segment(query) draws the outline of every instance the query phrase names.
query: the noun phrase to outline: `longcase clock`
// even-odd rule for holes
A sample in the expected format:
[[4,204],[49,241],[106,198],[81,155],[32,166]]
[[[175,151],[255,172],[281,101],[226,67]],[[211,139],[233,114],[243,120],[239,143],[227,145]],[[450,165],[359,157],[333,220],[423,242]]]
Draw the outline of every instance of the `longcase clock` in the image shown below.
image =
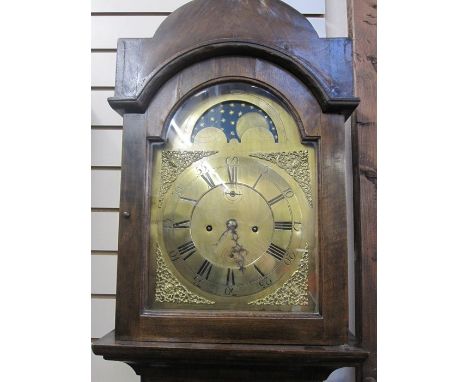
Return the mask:
[[244,377],[268,380],[302,381],[323,380],[337,367],[360,365],[368,353],[348,343],[347,236],[344,161],[344,123],[359,102],[353,95],[352,50],[348,39],[319,39],[309,21],[291,7],[277,0],[194,0],[168,16],[152,39],[119,39],[115,96],[108,101],[124,118],[116,319],[116,330],[93,344],[93,350],[107,359],[128,362],[145,381],[180,381],[237,380]]

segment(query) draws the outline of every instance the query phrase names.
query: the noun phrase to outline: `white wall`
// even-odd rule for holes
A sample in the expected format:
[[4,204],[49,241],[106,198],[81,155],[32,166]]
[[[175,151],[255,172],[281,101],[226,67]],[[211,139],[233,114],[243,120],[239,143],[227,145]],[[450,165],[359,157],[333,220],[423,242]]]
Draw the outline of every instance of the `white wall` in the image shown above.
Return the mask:
[[[118,212],[119,204],[122,128],[122,118],[109,107],[106,99],[113,94],[117,38],[125,37],[151,37],[165,16],[189,0],[92,0],[92,39],[91,43],[92,85],[91,95],[92,191],[92,320],[91,338],[99,338],[114,328],[117,251]],[[347,37],[347,29],[346,0],[287,0],[286,2],[306,15],[321,37]],[[100,357],[92,355],[92,382],[136,382],[140,380],[129,366],[120,363],[105,361]],[[334,373],[328,380],[335,382],[354,382],[353,369],[343,369]]]

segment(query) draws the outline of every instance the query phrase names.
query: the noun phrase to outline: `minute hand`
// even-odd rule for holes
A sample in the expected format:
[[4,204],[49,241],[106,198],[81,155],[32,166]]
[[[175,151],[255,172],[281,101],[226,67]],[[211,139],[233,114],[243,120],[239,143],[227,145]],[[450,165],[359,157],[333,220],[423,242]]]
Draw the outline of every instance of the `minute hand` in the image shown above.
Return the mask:
[[241,271],[243,272],[245,268],[244,266],[245,264],[245,256],[247,255],[247,251],[243,246],[239,244],[239,238],[236,230],[232,230],[234,231],[231,231],[232,235],[232,240],[233,240],[235,244],[233,248],[232,247],[231,257],[234,258]]

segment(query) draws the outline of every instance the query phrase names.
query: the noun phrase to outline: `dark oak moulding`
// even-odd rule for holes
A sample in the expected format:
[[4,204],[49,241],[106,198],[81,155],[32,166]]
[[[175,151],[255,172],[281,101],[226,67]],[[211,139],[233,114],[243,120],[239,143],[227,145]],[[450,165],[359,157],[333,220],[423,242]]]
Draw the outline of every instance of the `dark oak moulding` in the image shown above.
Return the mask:
[[[359,367],[369,355],[367,351],[352,344],[348,331],[347,252],[344,123],[360,102],[354,95],[352,43],[349,39],[320,39],[306,18],[288,5],[276,0],[195,0],[185,5],[167,17],[151,39],[120,39],[118,44],[115,96],[109,99],[110,105],[124,117],[117,285],[115,330],[92,344],[94,353],[110,360],[127,362],[141,376],[143,382],[164,381],[228,381],[246,378],[262,381],[323,381],[334,370],[346,366]],[[152,146],[165,144],[167,124],[177,108],[189,97],[207,86],[231,81],[248,83],[265,89],[283,100],[296,121],[304,144],[315,144],[318,152],[318,238],[320,294],[319,313],[158,310],[148,310],[148,270],[150,174],[152,166]]]
[[114,331],[93,343],[93,351],[108,360],[125,362],[133,368],[137,374],[142,376],[142,381],[239,381],[239,377],[259,381],[323,381],[337,368],[358,366],[368,357],[368,352],[351,345],[331,346],[290,346],[193,343],[154,342],[122,341],[116,340]]
[[262,58],[282,66],[296,76],[308,86],[318,100],[324,112],[338,112],[349,116],[359,103],[359,99],[353,96],[352,50],[352,41],[345,38],[320,39],[309,21],[301,14],[287,4],[274,0],[196,0],[181,7],[164,20],[153,37],[149,39],[119,39],[117,51],[117,71],[115,96],[109,99],[110,105],[120,113],[143,113],[156,92],[165,82],[179,71],[192,63],[219,56],[245,56]]

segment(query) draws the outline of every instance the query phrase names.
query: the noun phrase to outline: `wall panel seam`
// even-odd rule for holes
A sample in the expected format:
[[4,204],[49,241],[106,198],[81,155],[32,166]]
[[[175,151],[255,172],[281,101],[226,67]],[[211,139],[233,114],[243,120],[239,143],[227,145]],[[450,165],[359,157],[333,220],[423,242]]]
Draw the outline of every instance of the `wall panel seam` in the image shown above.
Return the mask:
[[121,11],[123,12],[91,12],[91,16],[95,17],[104,16],[167,16],[171,14],[173,12],[154,12],[150,11],[146,12],[127,12]]
[[123,130],[123,126],[113,125],[91,125],[91,130],[119,130],[117,131]]
[[109,207],[102,208],[98,207],[92,207],[91,210],[91,212],[119,212],[120,210],[119,208]]
[[118,256],[118,252],[117,251],[105,250],[91,250],[91,255],[100,256]]
[[91,91],[113,91],[115,90],[115,86],[91,86]]
[[115,48],[91,48],[91,53],[116,53],[117,51],[117,49]]
[[92,165],[91,168],[91,170],[121,170],[121,166],[99,166]]
[[[150,11],[146,12],[91,12],[91,16],[93,17],[106,16],[168,16],[173,12],[153,12]],[[303,16],[308,17],[315,17],[319,18],[321,17],[325,17],[325,13],[303,13]]]
[[91,296],[92,299],[106,299],[111,300],[116,298],[116,294],[96,294],[92,293]]

